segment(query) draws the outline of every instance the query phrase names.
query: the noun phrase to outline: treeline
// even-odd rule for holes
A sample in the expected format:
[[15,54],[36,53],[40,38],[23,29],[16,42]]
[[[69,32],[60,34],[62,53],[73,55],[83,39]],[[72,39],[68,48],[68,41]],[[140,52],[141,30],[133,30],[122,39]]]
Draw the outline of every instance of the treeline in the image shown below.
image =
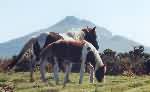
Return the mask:
[[8,69],[8,65],[12,63],[13,62],[13,58],[8,59],[6,58],[0,58],[0,72],[6,72]]
[[[110,49],[107,49],[105,50],[101,53],[100,54],[103,61],[106,64],[107,68],[107,73],[105,74],[114,75],[121,75],[119,74],[127,75],[131,76],[135,74],[137,75],[150,74],[150,54],[144,52],[144,47],[142,46],[136,46],[138,47],[134,47],[131,51],[124,53],[117,53],[117,52]],[[13,63],[16,57],[17,56],[14,56],[10,59],[0,59],[0,71],[6,71],[10,68],[7,67],[12,61]],[[26,59],[16,66],[18,66],[18,69],[15,71],[29,71],[29,63]],[[72,66],[72,72],[79,72],[80,68],[80,65],[78,64]],[[49,63],[48,71],[52,71],[52,67]]]
[[136,46],[138,47],[134,47],[131,51],[124,53],[115,53],[117,52],[110,49],[107,49],[102,52],[104,53],[100,53],[103,61],[107,66],[107,74],[112,75],[116,75],[123,74],[128,75],[130,76],[135,74],[138,75],[146,74],[150,74],[150,54],[144,52],[144,47],[142,46]]

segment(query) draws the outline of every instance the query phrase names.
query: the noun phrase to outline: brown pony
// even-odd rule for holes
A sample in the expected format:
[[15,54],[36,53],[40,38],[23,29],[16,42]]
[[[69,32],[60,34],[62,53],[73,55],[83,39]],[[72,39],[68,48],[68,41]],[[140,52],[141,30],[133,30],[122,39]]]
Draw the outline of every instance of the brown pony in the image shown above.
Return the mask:
[[[80,79],[79,81],[80,85],[82,83],[83,75],[85,67],[85,64],[89,64],[88,63],[92,64],[93,67],[94,65],[95,72],[95,76],[99,83],[100,82],[103,80],[105,72],[106,72],[106,68],[102,61],[100,56],[98,52],[94,46],[90,43],[84,40],[79,41],[75,40],[70,41],[64,40],[59,40],[55,42],[52,42],[54,43],[48,45],[47,47],[42,50],[40,57],[40,65],[41,77],[43,81],[46,81],[45,76],[45,65],[48,59],[50,58],[54,58],[54,62],[57,67],[56,68],[54,72],[56,83],[57,85],[58,81],[58,70],[60,69],[57,69],[58,65],[59,62],[68,63],[81,63],[80,75]],[[69,72],[68,67],[70,66],[66,67],[66,73],[64,79],[64,87],[68,79],[66,79]],[[58,59],[62,59],[63,61],[58,60]],[[92,54],[92,58],[90,58],[91,56]]]

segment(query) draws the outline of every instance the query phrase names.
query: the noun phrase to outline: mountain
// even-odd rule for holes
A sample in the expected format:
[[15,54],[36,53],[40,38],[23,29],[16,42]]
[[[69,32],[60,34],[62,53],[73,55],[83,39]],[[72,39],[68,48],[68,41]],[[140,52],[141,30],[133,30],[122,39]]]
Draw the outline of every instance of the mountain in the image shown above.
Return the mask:
[[[36,35],[40,34],[40,33],[49,31],[62,33],[72,29],[72,28],[76,29],[79,28],[88,27],[86,26],[92,27],[96,26],[97,27],[96,30],[100,47],[100,51],[102,51],[106,49],[106,48],[110,48],[119,52],[123,52],[128,51],[134,47],[132,46],[136,46],[141,44],[134,41],[128,39],[124,37],[116,35],[112,35],[112,33],[105,28],[99,26],[87,20],[81,19],[79,19],[73,16],[68,16],[64,18],[64,19],[59,22],[58,22],[52,26],[45,29],[42,29],[32,33],[23,37],[11,40],[7,42],[3,43],[0,44],[0,56],[3,56],[10,57],[10,56],[18,54],[18,53],[26,42],[33,36]],[[150,48],[147,47],[145,48],[147,52],[150,52]]]

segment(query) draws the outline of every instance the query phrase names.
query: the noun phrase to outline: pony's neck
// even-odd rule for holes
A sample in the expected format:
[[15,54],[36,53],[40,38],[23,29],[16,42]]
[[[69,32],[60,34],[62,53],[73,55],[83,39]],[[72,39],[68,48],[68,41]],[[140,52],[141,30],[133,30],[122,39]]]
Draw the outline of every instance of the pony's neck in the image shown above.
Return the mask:
[[[98,51],[96,49],[92,44],[86,41],[89,45],[89,47],[90,47],[92,52],[93,52],[95,60],[94,61],[96,65],[95,66],[95,70],[99,68],[100,67],[104,66],[104,63],[103,63]],[[93,62],[93,61],[92,60],[92,62]]]
[[96,70],[100,67],[104,66],[104,63],[103,63],[101,58],[97,50],[95,49],[94,53],[95,55],[95,62],[96,60],[95,70]]
[[23,54],[22,51],[21,54],[20,52],[18,56],[15,56],[17,57],[13,59],[15,60],[11,61],[13,62],[8,65],[9,70],[10,69],[11,69],[17,64],[19,59],[20,59]]

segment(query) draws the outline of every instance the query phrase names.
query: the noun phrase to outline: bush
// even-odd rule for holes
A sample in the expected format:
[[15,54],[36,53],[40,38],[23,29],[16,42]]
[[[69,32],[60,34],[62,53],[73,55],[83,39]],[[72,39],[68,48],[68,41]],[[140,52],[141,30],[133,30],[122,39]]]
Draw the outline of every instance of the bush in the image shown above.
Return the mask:
[[104,63],[107,65],[107,73],[105,73],[111,75],[115,75],[124,74],[125,72],[129,72],[131,74],[141,75],[142,74],[149,74],[150,72],[150,59],[148,61],[148,57],[149,59],[150,57],[150,54],[146,53],[144,53],[144,47],[142,46],[136,46],[138,47],[134,47],[134,49],[128,52],[124,53],[120,53],[116,54],[114,50],[108,49],[104,50],[102,54],[100,54]]

